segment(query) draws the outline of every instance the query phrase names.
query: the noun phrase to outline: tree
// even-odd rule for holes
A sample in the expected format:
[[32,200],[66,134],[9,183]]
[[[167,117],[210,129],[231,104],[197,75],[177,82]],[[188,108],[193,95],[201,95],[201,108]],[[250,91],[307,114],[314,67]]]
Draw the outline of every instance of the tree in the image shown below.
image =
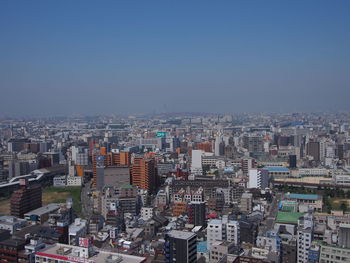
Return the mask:
[[347,202],[345,201],[346,202],[342,202],[340,206],[340,209],[344,212],[346,212],[348,208]]
[[206,164],[208,165],[204,165],[202,166],[203,174],[207,174],[208,173],[210,169],[210,165]]

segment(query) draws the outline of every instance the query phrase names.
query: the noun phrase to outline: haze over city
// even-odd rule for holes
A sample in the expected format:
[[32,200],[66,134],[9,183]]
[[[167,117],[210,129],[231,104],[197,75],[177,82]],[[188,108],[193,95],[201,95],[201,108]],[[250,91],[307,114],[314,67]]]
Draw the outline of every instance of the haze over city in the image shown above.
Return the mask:
[[19,116],[37,115],[42,116],[73,114],[140,113],[179,112],[183,111],[224,113],[245,112],[300,112],[348,110],[348,99],[350,95],[350,26],[350,1],[181,1],[172,2],[160,1],[41,1],[0,1],[0,29],[1,33],[0,50],[0,115]]
[[98,0],[1,0],[0,5],[0,263],[312,263],[350,263],[350,0],[258,0],[232,1]]

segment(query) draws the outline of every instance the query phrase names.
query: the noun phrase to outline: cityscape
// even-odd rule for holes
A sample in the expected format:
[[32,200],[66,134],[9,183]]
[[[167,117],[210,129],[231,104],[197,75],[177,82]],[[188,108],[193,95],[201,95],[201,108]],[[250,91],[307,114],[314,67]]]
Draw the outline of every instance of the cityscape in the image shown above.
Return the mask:
[[107,1],[12,1],[2,0],[0,4],[0,233],[0,263],[312,263],[350,263],[350,2],[345,0],[275,1]]

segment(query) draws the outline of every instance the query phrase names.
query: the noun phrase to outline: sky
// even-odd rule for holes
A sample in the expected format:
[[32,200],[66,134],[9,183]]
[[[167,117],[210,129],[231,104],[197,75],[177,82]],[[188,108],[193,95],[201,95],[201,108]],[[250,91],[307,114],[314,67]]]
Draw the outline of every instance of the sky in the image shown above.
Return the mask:
[[218,1],[194,0],[162,1],[148,0],[103,1],[73,0],[31,1],[1,0],[0,5],[0,115],[26,116],[30,115],[111,114],[157,113],[164,112],[201,112],[224,113],[249,112],[301,112],[349,110],[350,85],[350,0],[304,0],[274,1],[266,0]]

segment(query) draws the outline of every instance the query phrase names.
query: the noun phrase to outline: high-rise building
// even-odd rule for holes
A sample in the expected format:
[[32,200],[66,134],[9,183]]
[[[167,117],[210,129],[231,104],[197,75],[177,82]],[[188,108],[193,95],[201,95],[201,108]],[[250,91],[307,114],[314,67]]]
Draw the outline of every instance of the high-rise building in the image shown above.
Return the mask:
[[157,173],[156,169],[155,160],[153,159],[146,159],[142,157],[134,157],[134,162],[131,168],[131,177],[132,185],[138,186],[140,188],[148,190],[151,192],[155,191],[157,187]]
[[214,148],[215,156],[220,156],[224,154],[225,143],[223,142],[223,138],[221,134],[219,134],[215,139],[215,145],[214,143],[215,149]]
[[104,185],[108,187],[109,186],[121,187],[121,186],[130,184],[130,170],[128,166],[109,166],[104,168]]
[[289,155],[289,168],[293,168],[292,169],[297,167],[297,156],[295,155]]
[[318,162],[319,160],[320,162],[320,143],[318,142],[311,141],[307,143],[307,154],[308,156],[312,156],[314,161]]
[[241,213],[248,214],[252,212],[253,202],[253,194],[251,193],[243,193],[241,197],[240,202],[239,208]]
[[308,262],[309,250],[311,246],[313,239],[313,219],[311,214],[306,214],[306,215],[298,220],[297,239],[297,263],[301,263]]
[[201,143],[197,143],[196,148],[199,150],[201,150],[205,152],[212,152],[212,143],[210,142],[199,142]]
[[139,215],[141,204],[140,196],[137,194],[138,190],[136,186],[130,185],[124,185],[124,186],[120,188],[120,192],[118,202],[118,208],[124,213],[129,213],[133,215]]
[[206,226],[206,206],[205,202],[199,202],[191,201],[188,206],[188,210],[189,224],[192,224],[196,226]]
[[[101,147],[100,150],[93,154],[92,158],[93,174],[93,186],[97,188],[98,172],[98,168],[103,168],[111,166],[125,166],[130,167],[131,163],[131,156],[129,152],[111,152],[107,153],[107,151],[105,147]],[[99,179],[102,180],[103,174],[102,170],[100,170],[99,173]]]
[[37,167],[37,163],[32,163],[31,165],[29,161],[14,160],[10,160],[8,164],[9,178],[10,179],[17,176],[29,174],[31,171],[36,169]]
[[269,187],[269,180],[268,171],[267,169],[263,169],[257,168],[259,169],[250,169],[249,172],[249,178],[248,187],[251,188],[264,189]]
[[207,242],[208,250],[214,241],[225,241],[233,242],[237,247],[240,243],[240,226],[238,221],[234,221],[228,220],[228,216],[225,216],[221,219],[215,219],[211,220],[208,222],[207,233]]
[[343,248],[350,248],[350,224],[342,224],[342,222],[339,226],[339,232],[338,245]]
[[42,193],[41,186],[39,185],[35,185],[29,186],[28,181],[25,179],[20,179],[20,182],[21,188],[13,193],[11,197],[10,207],[11,211],[11,215],[14,216],[21,218],[24,218],[24,214],[30,211],[38,208],[42,206]]
[[25,147],[26,143],[30,143],[30,140],[25,138],[13,138],[8,141],[8,151],[11,152],[19,152],[25,149]]
[[171,230],[166,236],[165,240],[166,240],[164,249],[165,255],[165,263],[173,263],[177,262],[186,263],[192,263],[197,262],[197,243],[196,241],[197,237],[195,233],[185,231]]
[[256,163],[255,159],[249,157],[246,157],[242,158],[241,162],[242,170],[244,174],[248,174],[249,169],[251,169],[256,167]]
[[202,175],[202,161],[203,151],[201,150],[192,150],[191,153],[191,174],[196,175]]
[[245,135],[243,138],[243,147],[247,149],[250,153],[255,154],[263,153],[264,151],[264,144],[263,137],[259,135]]

